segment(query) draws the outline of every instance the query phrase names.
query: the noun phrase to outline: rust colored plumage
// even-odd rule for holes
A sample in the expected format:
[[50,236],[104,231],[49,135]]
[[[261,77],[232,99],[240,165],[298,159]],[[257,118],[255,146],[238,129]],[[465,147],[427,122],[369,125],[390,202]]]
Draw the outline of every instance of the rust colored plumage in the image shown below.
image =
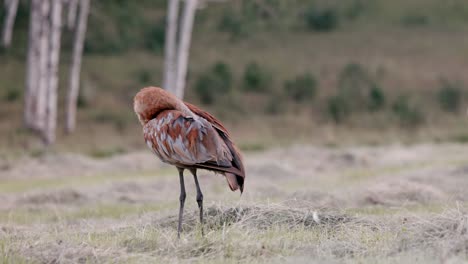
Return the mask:
[[181,184],[181,210],[179,216],[179,235],[185,196],[185,190],[183,178],[183,169],[189,169],[194,176],[197,187],[197,199],[200,209],[200,221],[202,221],[202,196],[196,173],[196,169],[206,169],[224,175],[232,192],[239,189],[242,194],[244,187],[245,171],[240,152],[231,139],[229,133],[219,120],[207,112],[191,104],[184,102],[163,89],[155,87],[147,87],[138,92],[134,99],[134,109],[143,127],[143,133],[145,141],[154,154],[164,162],[178,167]]

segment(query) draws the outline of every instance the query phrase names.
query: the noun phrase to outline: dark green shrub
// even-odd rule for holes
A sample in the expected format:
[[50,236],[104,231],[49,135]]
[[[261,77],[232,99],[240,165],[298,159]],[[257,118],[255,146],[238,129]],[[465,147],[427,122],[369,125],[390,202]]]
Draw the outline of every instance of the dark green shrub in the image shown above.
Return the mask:
[[325,9],[319,9],[312,5],[305,13],[305,21],[307,26],[309,30],[321,32],[327,32],[335,30],[338,26],[339,19],[338,18],[338,14],[337,10],[329,8]]
[[80,89],[80,91],[78,95],[77,102],[77,107],[83,109],[88,107],[89,106],[89,102],[87,97],[85,96],[84,95],[81,91],[83,89]]
[[381,88],[376,85],[374,85],[371,89],[369,95],[369,102],[368,107],[370,111],[377,111],[382,109],[385,105],[385,96],[384,92]]
[[338,77],[338,94],[347,100],[351,110],[362,110],[377,111],[383,108],[385,104],[385,96],[384,92],[373,79],[373,78],[366,70],[366,69],[359,64],[355,63],[350,63],[343,68]]
[[462,101],[462,95],[463,97],[462,89],[460,88],[455,84],[447,82],[444,82],[441,87],[437,94],[437,98],[440,106],[442,110],[449,112],[458,112],[460,108]]
[[219,22],[218,26],[218,30],[222,32],[226,32],[230,34],[232,38],[236,38],[247,35],[247,29],[244,25],[245,22],[243,21],[242,16],[236,13],[230,9],[226,9],[228,10],[225,10]]
[[219,88],[221,92],[226,93],[230,92],[230,91],[232,87],[232,81],[233,77],[232,76],[232,72],[228,64],[227,64],[223,62],[218,62],[213,66],[212,71],[213,75],[216,76],[220,84]]
[[230,67],[226,64],[222,62],[219,62],[212,66],[210,70],[204,73],[200,76],[196,82],[195,87],[195,91],[202,102],[206,104],[212,104],[217,96],[221,94],[225,94],[230,92],[232,87],[232,75]]
[[147,50],[157,53],[161,53],[164,49],[165,37],[165,22],[161,22],[153,26],[148,29],[145,35],[146,46]]
[[345,98],[350,101],[350,105],[354,108],[361,108],[366,105],[366,100],[368,95],[368,91],[372,84],[369,77],[367,72],[360,64],[354,63],[350,63],[343,68],[339,74],[338,79],[338,84],[339,94]]
[[301,75],[297,76],[295,79],[286,81],[284,85],[285,92],[289,97],[297,102],[301,102],[315,98],[317,87],[317,82],[313,75],[308,73]]
[[213,104],[215,99],[215,92],[217,88],[217,82],[215,78],[210,74],[205,73],[200,76],[197,81],[195,85],[195,91],[202,102],[202,103],[207,104]]
[[252,62],[247,65],[245,69],[243,78],[244,82],[244,89],[247,91],[260,92],[264,92],[268,90],[270,85],[272,81],[272,77],[270,73],[266,70],[262,68],[256,63]]
[[337,95],[339,96],[335,96],[328,98],[327,103],[327,112],[330,117],[336,122],[334,123],[339,123],[341,122],[349,116],[350,112],[349,107],[345,98],[341,96]]
[[418,26],[423,26],[428,24],[429,23],[429,19],[426,15],[418,14],[409,14],[403,17],[402,16],[401,23],[405,26],[409,27]]
[[143,85],[147,85],[151,83],[152,79],[152,75],[150,71],[146,69],[141,69],[136,72],[136,78],[139,83],[139,84]]
[[125,52],[132,48],[140,48],[145,46],[146,38],[146,32],[150,32],[144,28],[154,27],[154,22],[146,22],[139,3],[136,1],[108,1],[104,1],[97,1],[92,5],[95,11],[90,13],[87,33],[85,43],[85,53],[112,54],[120,54]]
[[399,96],[395,101],[392,106],[392,110],[399,120],[402,125],[411,127],[416,126],[424,122],[424,117],[422,113],[416,105],[412,104],[407,96]]
[[5,94],[4,95],[4,100],[8,102],[14,102],[20,99],[20,98],[22,94],[21,90],[16,88],[8,88]]

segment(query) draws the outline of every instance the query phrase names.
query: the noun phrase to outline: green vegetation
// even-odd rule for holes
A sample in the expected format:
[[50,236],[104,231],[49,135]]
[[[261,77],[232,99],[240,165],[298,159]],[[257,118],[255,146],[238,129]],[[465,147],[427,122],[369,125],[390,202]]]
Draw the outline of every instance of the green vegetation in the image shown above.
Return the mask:
[[21,98],[22,94],[22,90],[15,87],[13,88],[10,87],[9,89],[8,87],[3,97],[4,101],[9,102],[15,102],[19,100]]
[[329,8],[325,9],[319,9],[315,6],[310,6],[304,15],[304,18],[308,29],[312,31],[325,32],[332,31],[337,28],[339,24],[339,20],[337,10]]
[[155,25],[149,26],[145,35],[146,45],[145,45],[148,50],[158,54],[162,54],[164,48],[165,34],[165,21],[163,20]]
[[417,105],[412,102],[408,96],[403,95],[398,97],[397,97],[395,101],[392,106],[393,112],[398,119],[401,125],[409,127],[413,127],[421,124],[424,120],[423,114]]
[[338,94],[346,99],[346,103],[348,104],[350,109],[355,110],[363,110],[372,103],[368,101],[370,101],[372,93],[372,90],[376,88],[374,82],[371,77],[368,73],[366,69],[360,64],[354,63],[350,63],[344,67],[341,71],[338,76]]
[[338,76],[337,95],[328,98],[327,105],[327,114],[337,123],[341,122],[353,113],[375,112],[384,109],[386,101],[386,96],[384,91],[379,85],[375,79],[361,64],[353,63],[349,63],[343,67]]
[[407,15],[402,17],[401,22],[404,26],[410,27],[421,26],[426,26],[429,22],[429,20],[427,16],[426,15],[416,14],[409,14]]
[[386,99],[384,92],[384,91],[375,84],[374,85],[370,90],[369,95],[368,109],[371,111],[377,111],[383,109],[385,105]]
[[348,117],[350,113],[347,100],[343,96],[339,95],[338,96],[334,96],[329,98],[327,102],[327,112],[332,119],[335,123],[339,123],[343,121],[346,117]]
[[442,85],[437,94],[438,103],[443,111],[457,113],[460,109],[463,97],[463,93],[461,88],[459,84],[445,81],[442,84]]
[[297,102],[305,102],[309,101],[315,97],[317,92],[317,82],[314,76],[309,73],[304,74],[296,76],[293,80],[287,80],[284,85],[284,89],[287,96]]
[[89,103],[88,98],[84,95],[82,90],[81,89],[78,95],[77,102],[77,107],[80,109],[84,109],[88,107],[89,107]]
[[242,19],[239,14],[235,13],[232,9],[225,9],[222,16],[220,19],[218,26],[218,30],[222,32],[226,32],[230,34],[231,38],[236,39],[243,37],[245,37],[248,33],[248,28],[242,20]]
[[255,62],[250,62],[245,68],[243,77],[244,87],[245,91],[254,92],[267,92],[270,88],[271,83],[272,85],[272,76],[270,72],[266,69]]
[[152,75],[150,70],[148,69],[142,69],[136,72],[136,78],[141,85],[146,86],[150,85],[152,82]]
[[198,79],[195,85],[195,91],[202,102],[203,103],[209,105],[214,103],[217,96],[221,95],[225,95],[230,93],[232,88],[233,78],[230,66],[223,62],[217,62],[206,72],[201,75]]

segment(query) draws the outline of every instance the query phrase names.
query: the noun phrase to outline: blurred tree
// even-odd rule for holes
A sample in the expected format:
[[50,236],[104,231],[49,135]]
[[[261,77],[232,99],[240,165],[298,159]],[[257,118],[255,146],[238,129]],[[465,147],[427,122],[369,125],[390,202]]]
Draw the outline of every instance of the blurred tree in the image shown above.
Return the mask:
[[51,0],[50,23],[50,32],[49,39],[50,43],[48,48],[49,50],[49,56],[47,64],[47,90],[46,95],[47,99],[46,106],[46,123],[44,133],[44,140],[46,144],[50,144],[54,143],[56,138],[57,116],[57,107],[58,101],[57,97],[58,83],[58,77],[59,61],[61,46],[62,13],[63,1],[61,0]]
[[185,0],[185,6],[181,20],[181,25],[179,31],[178,44],[176,40],[176,36],[178,25],[178,0],[168,0],[168,13],[166,29],[165,52],[164,88],[170,91],[180,98],[183,98],[185,89],[188,65],[189,53],[192,32],[196,9],[198,4],[198,0]]
[[85,38],[87,27],[87,22],[89,13],[90,5],[90,0],[81,0],[80,3],[79,15],[79,19],[77,27],[75,30],[75,37],[73,49],[72,65],[70,70],[70,74],[69,87],[67,99],[66,124],[65,128],[67,133],[71,133],[75,129],[76,125],[76,115],[80,82],[81,62]]
[[194,20],[195,16],[195,12],[197,7],[197,0],[186,0],[185,7],[182,19],[182,24],[180,29],[179,42],[177,53],[177,72],[174,90],[175,95],[180,98],[183,98],[186,82],[189,55],[189,51]]
[[174,88],[175,76],[177,75],[176,58],[176,42],[178,23],[179,0],[168,0],[166,28],[165,37],[165,43],[164,52],[165,58],[164,65],[163,88],[172,91]]
[[3,25],[2,44],[5,47],[9,47],[11,44],[12,36],[14,25],[19,3],[19,0],[4,0],[4,2],[6,13],[5,20]]
[[25,117],[26,125],[32,128],[39,133],[45,144],[52,144],[55,140],[55,133],[57,121],[57,100],[58,78],[58,69],[61,43],[62,13],[63,0],[33,0],[31,3],[31,20],[29,37],[28,66],[26,81],[26,92]]
[[26,127],[32,129],[36,129],[36,119],[35,121],[38,93],[39,67],[39,39],[41,32],[41,27],[40,23],[41,19],[41,5],[40,0],[31,0],[30,7],[30,18],[28,46],[27,60],[25,101],[24,112],[24,122]]
[[73,131],[75,125],[77,101],[79,89],[79,80],[82,54],[86,29],[87,19],[89,12],[90,0],[80,0],[76,4],[75,0],[30,0],[30,14],[29,37],[27,60],[26,83],[24,114],[25,126],[36,131],[47,145],[54,143],[56,138],[58,95],[57,97],[58,84],[59,60],[61,48],[61,38],[63,6],[66,2],[69,8],[68,25],[72,25],[75,19],[70,13],[77,12],[74,5],[79,3],[79,22],[75,30],[75,37],[70,78],[70,85],[67,100],[67,121],[66,126],[67,132]]
[[79,0],[66,0],[64,1],[68,1],[68,11],[67,22],[67,26],[69,30],[73,29],[75,26],[77,14]]

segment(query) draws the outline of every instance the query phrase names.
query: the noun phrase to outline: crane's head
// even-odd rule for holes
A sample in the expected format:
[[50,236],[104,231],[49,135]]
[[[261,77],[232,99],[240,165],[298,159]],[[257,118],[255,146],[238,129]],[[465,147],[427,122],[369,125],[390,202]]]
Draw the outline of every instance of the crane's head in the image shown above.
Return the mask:
[[163,111],[168,110],[178,110],[182,112],[187,116],[192,116],[193,114],[183,102],[174,95],[161,88],[157,87],[147,87],[142,89],[138,92],[134,98],[134,110],[141,124],[144,125],[151,120],[157,117],[157,115]]

